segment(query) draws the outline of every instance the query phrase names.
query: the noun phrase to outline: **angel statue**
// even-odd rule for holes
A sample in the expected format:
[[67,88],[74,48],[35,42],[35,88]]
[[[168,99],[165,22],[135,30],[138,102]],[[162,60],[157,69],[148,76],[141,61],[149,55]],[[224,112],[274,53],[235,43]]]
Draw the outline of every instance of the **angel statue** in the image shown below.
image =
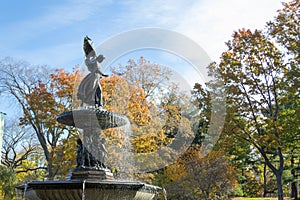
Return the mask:
[[81,106],[85,103],[90,106],[94,106],[98,108],[103,106],[102,93],[100,82],[99,82],[102,77],[107,77],[108,75],[103,74],[101,71],[100,63],[106,58],[102,55],[97,56],[95,51],[92,46],[90,42],[91,40],[87,35],[84,39],[84,43],[83,47],[85,54],[85,63],[90,73],[84,78],[80,84],[78,89],[77,96],[81,101]]

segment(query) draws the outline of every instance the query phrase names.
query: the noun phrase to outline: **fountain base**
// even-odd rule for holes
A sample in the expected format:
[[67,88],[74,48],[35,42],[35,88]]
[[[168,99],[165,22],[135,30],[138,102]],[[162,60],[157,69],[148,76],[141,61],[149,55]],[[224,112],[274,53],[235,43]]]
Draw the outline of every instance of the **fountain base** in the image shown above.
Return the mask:
[[26,185],[21,185],[16,188],[22,190],[26,199],[31,200],[83,200],[81,199],[90,200],[106,200],[104,199],[117,200],[123,199],[126,200],[152,200],[161,188],[139,182],[107,180],[96,181],[94,180],[71,180],[69,181],[35,181],[31,182]]

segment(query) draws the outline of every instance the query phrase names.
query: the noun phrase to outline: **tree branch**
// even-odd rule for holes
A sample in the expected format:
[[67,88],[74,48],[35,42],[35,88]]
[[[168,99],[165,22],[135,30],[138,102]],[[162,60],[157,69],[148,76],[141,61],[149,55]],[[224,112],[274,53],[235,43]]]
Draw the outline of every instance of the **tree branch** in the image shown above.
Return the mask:
[[17,170],[16,173],[25,173],[29,171],[45,170],[47,170],[47,167],[39,167],[35,168],[30,168],[23,170]]

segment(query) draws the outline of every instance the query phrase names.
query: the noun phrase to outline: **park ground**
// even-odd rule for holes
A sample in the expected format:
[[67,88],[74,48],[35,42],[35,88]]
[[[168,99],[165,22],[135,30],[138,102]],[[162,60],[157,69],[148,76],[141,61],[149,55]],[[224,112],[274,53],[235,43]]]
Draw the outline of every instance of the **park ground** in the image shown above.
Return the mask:
[[[277,198],[255,198],[241,197],[237,197],[239,198],[234,198],[231,200],[277,200]],[[292,199],[287,197],[285,198],[283,199],[285,200],[290,200]]]

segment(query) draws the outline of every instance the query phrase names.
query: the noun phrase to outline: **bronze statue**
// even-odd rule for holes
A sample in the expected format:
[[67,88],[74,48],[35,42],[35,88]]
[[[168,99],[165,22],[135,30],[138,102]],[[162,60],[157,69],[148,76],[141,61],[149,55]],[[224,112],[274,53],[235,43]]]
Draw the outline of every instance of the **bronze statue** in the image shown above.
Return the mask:
[[99,146],[101,154],[100,157],[100,161],[101,163],[105,168],[104,163],[106,162],[108,155],[108,153],[105,147],[105,144],[106,140],[107,139],[103,138],[101,140],[100,146]]
[[[77,149],[76,154],[77,152],[76,159],[76,168],[89,168],[102,169],[107,167],[104,164],[105,159],[102,162],[96,159],[86,148],[82,142],[81,139],[78,139],[77,142]],[[107,155],[107,152],[106,153]]]
[[92,46],[90,42],[91,40],[87,35],[84,39],[84,43],[83,47],[85,54],[85,63],[88,68],[90,72],[82,81],[79,86],[77,94],[78,99],[82,100],[81,101],[81,106],[84,102],[90,106],[101,107],[103,106],[102,97],[102,91],[101,86],[99,82],[102,77],[107,77],[108,75],[103,74],[101,71],[100,63],[106,58],[102,55],[97,56],[95,51]]

